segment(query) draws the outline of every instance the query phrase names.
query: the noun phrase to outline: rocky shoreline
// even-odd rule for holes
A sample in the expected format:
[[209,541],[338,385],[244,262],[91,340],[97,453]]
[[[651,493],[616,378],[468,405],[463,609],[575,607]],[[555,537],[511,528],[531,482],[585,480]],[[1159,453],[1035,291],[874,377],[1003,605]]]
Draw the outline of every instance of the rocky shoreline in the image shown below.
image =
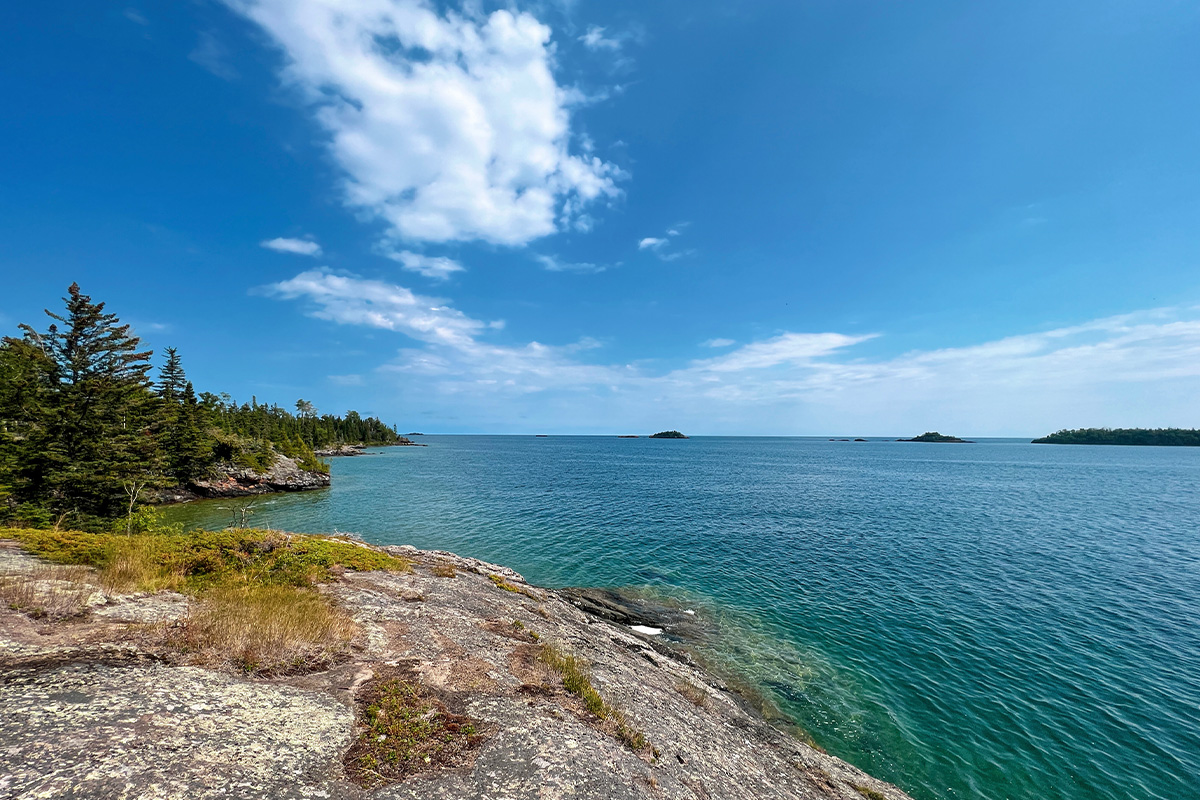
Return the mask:
[[[87,616],[71,622],[40,622],[6,608],[0,611],[0,791],[4,797],[171,798],[539,798],[659,799],[771,798],[905,800],[908,795],[766,723],[715,678],[657,636],[643,635],[635,626],[688,624],[692,620],[646,617],[619,595],[595,590],[548,591],[531,585],[511,569],[448,553],[391,547],[380,549],[413,562],[412,573],[348,572],[320,590],[350,615],[361,630],[352,657],[323,672],[259,679],[175,663],[144,643],[147,626],[187,626],[190,600],[175,594],[89,597]],[[395,783],[368,786],[351,780],[344,760],[361,729],[361,704],[374,675],[401,669],[475,724],[477,744],[450,767],[437,767]],[[597,690],[645,740],[640,750],[619,739],[573,695],[549,681],[534,654],[548,643],[585,661]],[[37,561],[11,547],[0,549],[0,571],[37,570]]]
[[187,502],[199,499],[247,497],[271,493],[308,491],[331,486],[331,478],[328,473],[302,469],[295,459],[277,453],[275,463],[265,473],[231,464],[220,465],[216,476],[190,482],[189,485],[148,491],[146,497],[147,501],[159,505]]
[[[330,473],[303,469],[296,460],[277,452],[275,461],[271,468],[263,472],[227,463],[218,465],[215,476],[192,481],[185,486],[146,490],[142,496],[145,501],[158,505],[175,504],[201,499],[232,498],[253,496],[272,493],[307,491],[326,488],[331,485]],[[336,447],[313,451],[319,457],[351,457],[365,455],[366,444],[343,444]],[[401,437],[401,441],[388,445],[370,445],[374,446],[429,446]]]

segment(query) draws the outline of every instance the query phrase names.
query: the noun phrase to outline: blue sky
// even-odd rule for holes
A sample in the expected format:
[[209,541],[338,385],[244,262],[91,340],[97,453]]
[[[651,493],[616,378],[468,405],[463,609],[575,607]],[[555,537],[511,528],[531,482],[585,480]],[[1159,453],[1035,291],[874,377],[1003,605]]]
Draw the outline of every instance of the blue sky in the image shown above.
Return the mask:
[[29,3],[11,10],[1,38],[0,328],[38,319],[73,280],[122,316],[154,347],[177,346],[197,387],[289,406],[303,396],[323,410],[376,413],[405,430],[452,432],[645,433],[672,426],[696,434],[910,434],[933,428],[968,435],[1034,435],[1080,425],[1200,425],[1200,6],[1179,2],[1017,2],[559,3],[438,5],[405,0],[231,0],[227,2]]

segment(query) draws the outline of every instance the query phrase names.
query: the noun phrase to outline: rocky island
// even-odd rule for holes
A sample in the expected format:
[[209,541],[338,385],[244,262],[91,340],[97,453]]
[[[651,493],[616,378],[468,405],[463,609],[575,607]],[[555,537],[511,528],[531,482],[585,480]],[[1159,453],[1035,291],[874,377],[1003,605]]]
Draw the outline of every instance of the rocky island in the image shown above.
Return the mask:
[[676,430],[669,430],[656,433],[649,436],[648,438],[655,439],[686,439],[690,438]]
[[[13,798],[386,798],[671,799],[766,798],[905,800],[906,794],[772,726],[685,653],[644,632],[655,628],[595,613],[602,601],[532,586],[511,569],[447,553],[400,547],[375,548],[351,539],[240,531],[140,537],[119,563],[100,555],[94,534],[0,530],[0,580],[0,786]],[[142,550],[172,564],[172,573],[129,573]],[[158,581],[168,581],[169,589],[146,591]]]
[[896,441],[907,442],[921,442],[944,443],[974,443],[967,440],[952,436],[941,434],[937,432],[927,432],[923,434],[909,439],[899,439]]

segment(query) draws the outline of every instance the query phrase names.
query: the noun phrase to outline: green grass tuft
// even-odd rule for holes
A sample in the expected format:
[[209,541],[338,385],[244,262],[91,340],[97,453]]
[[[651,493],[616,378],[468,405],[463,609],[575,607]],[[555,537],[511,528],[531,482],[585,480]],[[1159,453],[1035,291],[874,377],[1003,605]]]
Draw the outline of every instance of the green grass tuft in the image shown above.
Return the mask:
[[504,579],[501,575],[489,574],[488,577],[497,587],[505,591],[523,595],[538,601],[543,599],[529,589],[512,583]]
[[549,644],[542,644],[537,658],[561,676],[564,689],[581,698],[587,710],[600,720],[609,724],[612,733],[629,748],[637,752],[649,749],[656,753],[642,732],[632,727],[623,713],[606,702],[592,684],[590,673],[585,663],[572,654],[566,653]]

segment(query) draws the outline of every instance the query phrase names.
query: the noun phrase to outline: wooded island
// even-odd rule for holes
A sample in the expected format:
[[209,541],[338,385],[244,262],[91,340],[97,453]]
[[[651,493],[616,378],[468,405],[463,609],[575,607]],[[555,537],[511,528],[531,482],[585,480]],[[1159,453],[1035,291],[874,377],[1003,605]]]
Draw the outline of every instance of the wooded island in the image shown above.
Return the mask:
[[1041,438],[1035,439],[1032,443],[1043,444],[1119,445],[1136,446],[1200,446],[1200,430],[1175,428],[1143,429],[1084,428],[1080,429],[1065,429]]

